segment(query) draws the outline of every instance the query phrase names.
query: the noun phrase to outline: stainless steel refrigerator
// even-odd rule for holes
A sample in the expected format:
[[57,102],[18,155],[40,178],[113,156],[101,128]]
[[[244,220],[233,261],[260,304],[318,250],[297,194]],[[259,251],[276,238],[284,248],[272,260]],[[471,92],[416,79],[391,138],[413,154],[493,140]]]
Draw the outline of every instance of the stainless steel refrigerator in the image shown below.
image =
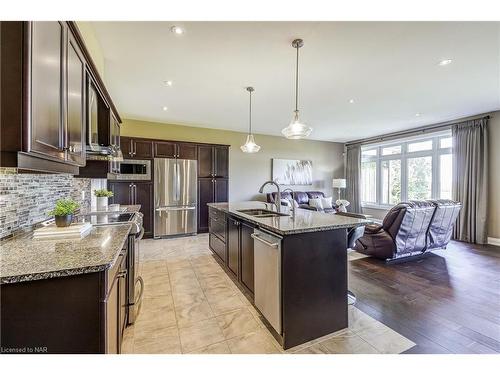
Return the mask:
[[165,236],[169,236],[195,234],[197,231],[197,161],[193,160],[156,158],[154,160],[154,198],[155,206],[154,229],[154,237],[157,238]]

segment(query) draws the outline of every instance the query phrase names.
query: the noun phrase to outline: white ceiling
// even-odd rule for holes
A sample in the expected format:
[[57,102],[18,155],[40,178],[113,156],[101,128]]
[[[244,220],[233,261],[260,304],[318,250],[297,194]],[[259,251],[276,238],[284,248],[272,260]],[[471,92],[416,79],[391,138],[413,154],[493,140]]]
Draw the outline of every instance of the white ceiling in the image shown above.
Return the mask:
[[[302,120],[314,129],[311,138],[320,140],[347,141],[500,109],[500,23],[450,22],[92,22],[105,57],[105,81],[122,117],[185,125],[244,131],[248,128],[248,95],[244,87],[255,86],[253,123],[254,133],[280,135],[280,130],[290,122],[293,110],[295,54],[290,42],[299,36],[306,43],[301,50],[299,106]],[[178,36],[168,31],[173,24],[184,27],[187,33]],[[452,64],[438,67],[438,61],[452,58]],[[164,86],[163,80],[173,80],[173,87]],[[356,103],[348,103],[352,97]]]

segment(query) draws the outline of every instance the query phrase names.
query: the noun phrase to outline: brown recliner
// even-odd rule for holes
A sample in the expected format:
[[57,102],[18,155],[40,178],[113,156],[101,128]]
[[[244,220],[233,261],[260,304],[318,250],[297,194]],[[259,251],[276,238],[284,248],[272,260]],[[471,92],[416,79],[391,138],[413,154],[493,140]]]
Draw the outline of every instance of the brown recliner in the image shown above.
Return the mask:
[[359,252],[382,259],[389,260],[421,254],[427,249],[427,232],[435,210],[435,206],[432,202],[422,201],[411,201],[396,205],[390,210],[384,219],[382,225],[369,225],[365,226],[364,235],[356,240],[353,249]]

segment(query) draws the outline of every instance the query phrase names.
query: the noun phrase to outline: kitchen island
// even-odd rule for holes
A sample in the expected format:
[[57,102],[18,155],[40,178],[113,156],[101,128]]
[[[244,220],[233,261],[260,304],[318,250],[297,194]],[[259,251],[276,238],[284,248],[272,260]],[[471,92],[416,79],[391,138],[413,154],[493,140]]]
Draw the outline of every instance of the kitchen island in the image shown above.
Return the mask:
[[282,213],[272,212],[267,203],[251,201],[232,203],[209,203],[209,244],[219,261],[234,278],[242,289],[247,292],[257,309],[261,312],[270,331],[286,350],[290,348],[348,327],[347,306],[347,242],[348,230],[371,223],[370,220],[325,213],[302,209],[298,209],[293,217],[286,207]]

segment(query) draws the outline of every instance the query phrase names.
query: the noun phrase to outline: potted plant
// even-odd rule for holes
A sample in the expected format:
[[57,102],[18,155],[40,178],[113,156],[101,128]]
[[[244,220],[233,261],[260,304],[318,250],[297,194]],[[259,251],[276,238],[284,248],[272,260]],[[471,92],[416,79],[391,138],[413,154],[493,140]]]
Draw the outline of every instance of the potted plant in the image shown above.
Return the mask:
[[61,199],[56,202],[55,208],[49,212],[49,216],[50,215],[55,217],[55,222],[57,227],[66,227],[71,225],[74,213],[79,207],[78,203],[71,199]]
[[94,190],[94,195],[96,196],[97,200],[97,211],[107,211],[108,207],[108,199],[109,197],[113,197],[113,192],[106,189],[97,189],[99,190]]

